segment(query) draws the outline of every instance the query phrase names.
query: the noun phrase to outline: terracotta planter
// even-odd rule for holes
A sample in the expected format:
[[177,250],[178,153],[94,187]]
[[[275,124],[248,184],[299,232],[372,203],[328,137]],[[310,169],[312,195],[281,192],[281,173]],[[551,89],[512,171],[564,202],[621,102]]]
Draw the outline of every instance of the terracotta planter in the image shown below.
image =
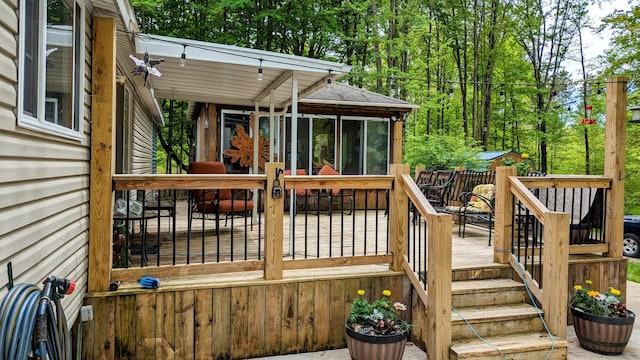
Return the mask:
[[625,318],[617,317],[610,317],[598,316],[584,312],[571,306],[571,312],[573,316],[575,332],[581,346],[590,351],[602,354],[611,355],[621,354],[624,350],[632,333],[635,316],[634,312],[628,311],[629,316]]
[[361,334],[351,329],[349,325],[345,325],[346,333],[346,340],[350,355],[352,360],[401,360],[404,353],[406,342],[406,334],[390,335],[371,335]]

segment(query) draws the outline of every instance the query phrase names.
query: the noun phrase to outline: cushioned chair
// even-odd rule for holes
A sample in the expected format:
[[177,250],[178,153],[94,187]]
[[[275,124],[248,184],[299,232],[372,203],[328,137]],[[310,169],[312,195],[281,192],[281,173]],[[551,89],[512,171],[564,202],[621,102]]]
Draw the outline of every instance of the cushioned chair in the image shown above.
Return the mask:
[[[304,189],[295,189],[295,199],[296,213],[300,211],[315,211],[317,208],[317,196],[315,196],[316,192],[314,190]],[[284,201],[285,210],[288,210],[290,205],[290,191],[286,191],[285,194],[285,203]],[[296,176],[306,176],[307,174],[306,169],[296,169]],[[291,175],[291,169],[285,169],[283,175]]]
[[[338,205],[342,211],[351,214],[353,207],[353,203],[354,199],[352,190],[336,188],[331,189],[327,189],[325,193],[321,195],[329,198],[328,212],[332,212],[334,205]],[[328,176],[339,175],[341,174],[332,167],[328,165],[325,165],[319,170],[317,175],[324,176]]]
[[[251,217],[254,205],[250,198],[250,192],[246,190],[242,190],[233,192],[231,189],[211,189],[209,190],[192,190],[189,194],[189,221],[188,226],[190,232],[193,219],[207,219],[216,221],[216,232],[219,228],[219,219],[222,214],[225,218],[225,226],[227,226],[228,219],[235,216],[242,217]],[[194,162],[189,165],[189,174],[226,174],[226,170],[225,165],[221,162]]]
[[494,218],[495,184],[481,184],[475,186],[471,192],[464,192],[460,194],[459,198],[461,205],[457,206],[448,206],[444,209],[448,212],[458,216],[459,228],[459,236],[465,237],[466,223],[480,224],[487,226],[489,230],[489,246],[491,243],[491,230],[493,226]]

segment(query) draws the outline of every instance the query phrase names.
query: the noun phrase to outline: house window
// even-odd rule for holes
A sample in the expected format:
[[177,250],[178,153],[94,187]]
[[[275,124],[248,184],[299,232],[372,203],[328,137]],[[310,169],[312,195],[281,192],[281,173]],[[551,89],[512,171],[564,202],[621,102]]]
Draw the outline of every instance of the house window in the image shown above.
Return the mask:
[[82,8],[71,0],[51,0],[45,1],[27,0],[22,2],[21,11],[21,25],[20,54],[19,125],[23,127],[77,139],[82,139],[83,78],[84,62],[82,49],[84,29]]

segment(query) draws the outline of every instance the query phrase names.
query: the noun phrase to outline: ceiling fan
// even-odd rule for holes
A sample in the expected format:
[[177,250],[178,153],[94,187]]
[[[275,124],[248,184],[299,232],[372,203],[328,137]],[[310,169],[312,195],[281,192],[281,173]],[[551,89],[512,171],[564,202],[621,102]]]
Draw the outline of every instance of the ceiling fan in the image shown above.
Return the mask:
[[136,65],[132,71],[132,75],[144,75],[144,86],[146,86],[147,80],[149,74],[159,77],[162,75],[155,67],[157,65],[166,61],[162,58],[158,59],[151,59],[148,54],[148,52],[145,52],[143,59],[139,59],[132,55],[129,55]]

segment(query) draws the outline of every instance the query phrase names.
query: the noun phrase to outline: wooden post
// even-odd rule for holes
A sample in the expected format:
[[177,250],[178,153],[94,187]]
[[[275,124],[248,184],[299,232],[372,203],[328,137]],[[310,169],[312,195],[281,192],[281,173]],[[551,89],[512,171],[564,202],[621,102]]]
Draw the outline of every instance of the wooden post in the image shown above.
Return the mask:
[[416,179],[420,172],[426,170],[426,167],[423,165],[419,165],[415,167],[414,180]]
[[562,339],[566,339],[567,317],[568,282],[569,260],[569,229],[570,217],[568,213],[546,212],[544,220],[544,232],[543,236],[545,243],[543,249],[543,255],[544,263],[542,284],[543,296],[542,302],[545,320],[552,334]]
[[449,348],[451,344],[451,307],[452,261],[452,216],[448,214],[442,214],[428,218],[435,220],[428,223],[427,252],[427,338],[426,342],[427,352],[427,359],[435,359],[442,360],[449,359]]
[[395,176],[394,183],[394,187],[390,190],[389,209],[389,220],[390,251],[393,255],[393,261],[390,265],[390,270],[399,271],[403,270],[402,264],[407,253],[407,248],[408,234],[407,230],[408,218],[408,197],[404,190],[401,178],[403,174],[409,174],[410,169],[408,164],[391,164],[391,174]]
[[89,218],[90,222],[89,249],[88,292],[108,291],[111,277],[112,251],[111,247],[113,234],[112,219],[114,196],[112,189],[112,176],[114,165],[113,147],[115,143],[115,99],[116,51],[115,20],[110,18],[93,17],[92,88],[91,158],[90,169],[90,200]]
[[606,97],[605,149],[604,170],[604,175],[612,179],[606,205],[605,238],[609,245],[609,252],[606,256],[617,258],[622,258],[623,254],[622,242],[623,238],[624,194],[624,173],[625,167],[627,103],[627,77],[612,77],[607,80]]
[[[276,163],[270,162],[265,164],[265,169],[267,177],[267,183],[266,190],[264,194],[265,238],[265,271],[264,276],[266,280],[273,280],[282,279],[283,275],[283,223],[284,201],[284,177],[282,174],[284,167],[284,163]],[[277,178],[280,183],[281,189],[281,197],[274,199],[272,196],[274,182]],[[279,171],[277,175],[276,177],[276,171]]]
[[208,148],[206,149],[207,153],[207,161],[219,161],[217,154],[218,154],[217,149],[218,134],[219,132],[217,118],[217,108],[214,103],[207,106],[206,117],[206,121],[208,121]]
[[393,128],[393,139],[392,160],[392,164],[402,164],[402,157],[403,151],[402,153],[403,141],[403,129],[404,121],[401,119],[396,120],[398,121],[392,122]]
[[516,168],[512,166],[500,166],[496,168],[496,188],[495,195],[494,226],[495,231],[494,258],[494,262],[505,264],[509,263],[509,252],[511,248],[511,237],[513,225],[513,197],[510,190],[509,176],[516,176]]

